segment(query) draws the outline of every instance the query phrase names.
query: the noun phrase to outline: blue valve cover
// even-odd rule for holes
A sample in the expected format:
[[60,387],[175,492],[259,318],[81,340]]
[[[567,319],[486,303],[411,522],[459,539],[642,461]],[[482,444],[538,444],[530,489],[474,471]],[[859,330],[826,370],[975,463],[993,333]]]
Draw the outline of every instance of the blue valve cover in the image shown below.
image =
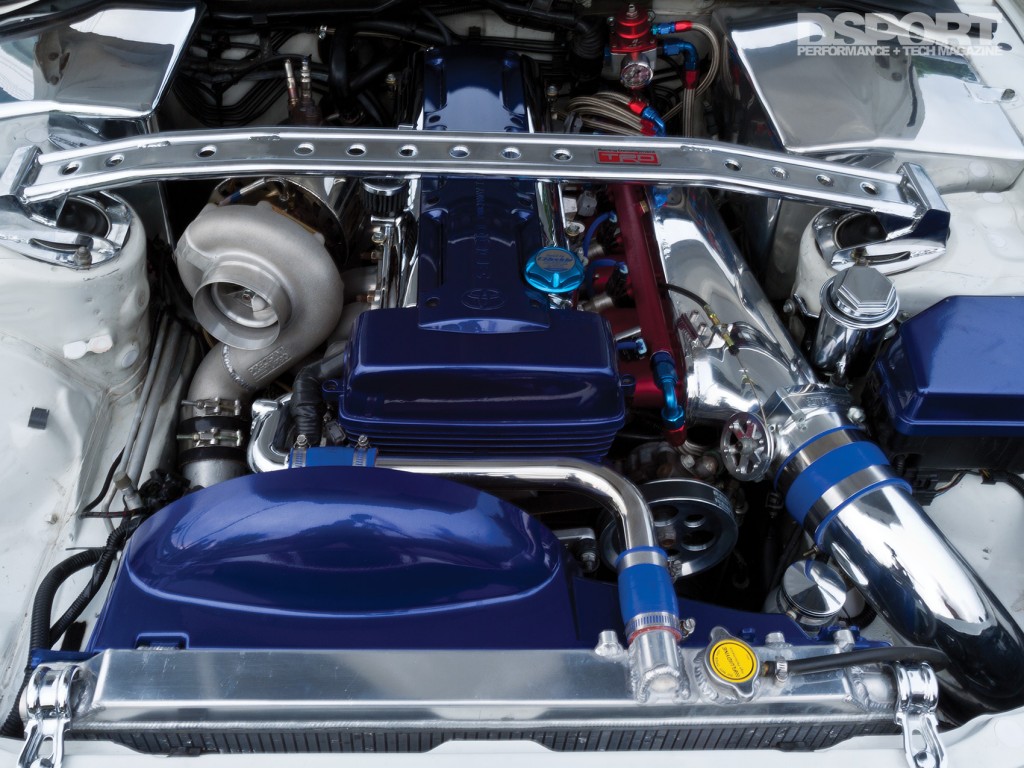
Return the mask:
[[[561,291],[583,279],[576,257],[546,241],[542,218],[553,214],[543,209],[535,182],[509,178],[424,178],[418,234],[417,307],[364,312],[353,331],[344,376],[326,385],[325,396],[338,403],[338,422],[350,435],[364,435],[381,450],[438,455],[558,455],[597,459],[604,456],[625,419],[624,395],[619,380],[614,342],[608,323],[597,314],[550,308],[546,291]],[[531,126],[528,61],[503,50],[460,46],[425,53],[423,124],[427,130],[483,130],[508,134],[510,144]]]
[[228,481],[184,497],[145,522],[130,540],[106,604],[89,643],[89,650],[154,646],[202,648],[425,648],[578,647],[592,645],[600,629],[619,626],[615,597],[606,587],[579,579],[555,535],[518,508],[485,493],[446,480],[383,469],[316,467],[249,476]]

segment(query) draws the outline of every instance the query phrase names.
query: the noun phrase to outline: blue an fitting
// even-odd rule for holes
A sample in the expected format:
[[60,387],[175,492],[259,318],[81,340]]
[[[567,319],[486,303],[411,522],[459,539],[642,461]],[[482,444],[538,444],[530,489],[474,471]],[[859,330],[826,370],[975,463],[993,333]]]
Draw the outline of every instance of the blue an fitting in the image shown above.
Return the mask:
[[[887,457],[875,444],[866,440],[856,440],[840,445],[816,459],[795,477],[785,496],[786,508],[794,519],[803,525],[817,502],[830,490],[839,488],[840,484],[857,474],[866,470],[875,470],[874,477],[865,480],[863,486],[837,491],[837,499],[824,515],[818,514],[821,519],[817,521],[813,535],[815,542],[819,544],[826,528],[844,508],[856,500],[883,487],[894,486],[904,488],[908,493],[912,493],[912,488],[905,480],[892,474]],[[812,444],[826,432],[808,441],[789,457],[791,459]],[[776,479],[776,486],[781,473]]]
[[618,587],[621,613],[628,641],[644,630],[656,629],[667,630],[680,637],[678,601],[669,571],[666,553],[659,547],[644,546],[632,548],[622,553],[616,561],[616,566],[619,572]]
[[692,22],[684,20],[666,22],[651,25],[651,33],[655,36],[662,36],[692,30]]
[[684,69],[688,70],[696,70],[698,65],[698,53],[695,45],[687,41],[677,40],[663,42],[662,49],[664,54],[670,56],[683,54]]
[[656,384],[663,393],[665,402],[661,412],[662,417],[668,429],[673,430],[678,429],[685,424],[685,412],[677,397],[676,388],[679,381],[675,360],[669,352],[659,351],[652,356],[651,363]]
[[666,127],[664,122],[659,113],[653,107],[649,106],[644,107],[640,114],[641,118],[648,121],[654,125],[657,136],[665,136],[666,132]]

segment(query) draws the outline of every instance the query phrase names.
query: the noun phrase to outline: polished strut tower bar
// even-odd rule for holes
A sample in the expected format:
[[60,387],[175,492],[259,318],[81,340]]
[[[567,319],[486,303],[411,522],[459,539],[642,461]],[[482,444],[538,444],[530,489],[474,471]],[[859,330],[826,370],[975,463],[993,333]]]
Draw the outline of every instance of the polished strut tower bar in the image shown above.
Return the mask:
[[880,216],[890,236],[941,234],[948,228],[949,214],[934,187],[920,167],[908,163],[892,174],[712,141],[640,137],[566,136],[547,134],[504,134],[396,130],[248,129],[162,133],[48,153],[29,145],[16,151],[0,179],[0,196],[12,197],[27,205],[68,195],[157,180],[255,176],[271,174],[361,176],[509,176],[560,181],[618,181],[648,184],[702,186],[874,212]]

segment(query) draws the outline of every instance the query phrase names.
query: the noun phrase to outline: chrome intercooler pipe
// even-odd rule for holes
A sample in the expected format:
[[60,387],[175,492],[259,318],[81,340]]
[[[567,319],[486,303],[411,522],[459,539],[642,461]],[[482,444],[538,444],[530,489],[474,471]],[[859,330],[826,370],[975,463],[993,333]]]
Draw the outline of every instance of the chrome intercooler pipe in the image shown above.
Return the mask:
[[848,416],[849,402],[845,392],[820,385],[765,297],[755,277],[744,262],[705,190],[676,190],[652,216],[666,281],[686,289],[672,294],[687,363],[688,422],[721,425],[742,414],[763,425],[767,447],[766,469],[795,519],[803,524],[819,548],[830,555],[871,605],[908,642],[940,648],[951,660],[950,671],[944,675],[944,709],[963,716],[1024,706],[1024,634],[1007,611],[927,517],[904,480],[895,475],[884,454]]
[[387,456],[376,457],[375,467],[441,476],[483,488],[541,488],[574,491],[595,499],[615,515],[620,522],[625,549],[617,562],[620,604],[633,670],[634,692],[638,700],[649,702],[675,701],[685,696],[685,679],[677,646],[680,637],[678,604],[669,572],[666,554],[658,544],[652,515],[642,494],[631,482],[612,470],[583,460],[567,458],[551,459],[467,460]]

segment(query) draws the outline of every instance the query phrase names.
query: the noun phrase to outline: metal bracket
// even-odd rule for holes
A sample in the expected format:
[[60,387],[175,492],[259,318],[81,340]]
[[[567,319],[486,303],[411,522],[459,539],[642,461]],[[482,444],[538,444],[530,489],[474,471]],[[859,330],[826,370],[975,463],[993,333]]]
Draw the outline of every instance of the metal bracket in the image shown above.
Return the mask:
[[947,764],[945,750],[939,737],[936,714],[939,690],[937,678],[930,665],[926,663],[911,665],[897,663],[892,666],[896,677],[898,698],[895,720],[902,728],[907,761],[910,768],[944,768]]
[[[128,239],[132,220],[125,202],[102,191],[92,195],[80,196],[64,205],[24,206],[12,199],[0,200],[0,244],[31,259],[70,269],[87,269],[112,260],[119,255]],[[89,208],[104,224],[105,235],[84,233],[60,226],[60,209],[67,210],[66,205],[75,205],[83,209]]]
[[64,751],[64,736],[71,723],[71,689],[82,668],[76,665],[59,667],[43,665],[37,667],[30,680],[25,693],[27,713],[26,726],[26,740],[18,761],[19,768],[61,768]]
[[897,173],[884,173],[845,165],[713,141],[670,138],[379,130],[330,130],[297,128],[160,133],[44,154],[32,146],[16,151],[0,180],[0,196],[16,197],[22,204],[33,204],[74,193],[160,180],[277,174],[294,175],[389,176],[412,179],[424,176],[491,176],[573,181],[623,181],[650,184],[702,186],[874,212],[894,234],[905,235],[924,223],[930,228],[947,224],[949,215],[936,189],[919,166],[904,164]]
[[945,228],[935,228],[928,232],[922,222],[910,236],[888,233],[886,239],[841,247],[837,242],[838,234],[844,226],[863,214],[840,209],[825,209],[811,221],[811,229],[818,249],[825,262],[835,271],[843,271],[857,264],[869,264],[883,274],[890,275],[905,272],[938,259],[946,253],[948,236],[948,221]]

